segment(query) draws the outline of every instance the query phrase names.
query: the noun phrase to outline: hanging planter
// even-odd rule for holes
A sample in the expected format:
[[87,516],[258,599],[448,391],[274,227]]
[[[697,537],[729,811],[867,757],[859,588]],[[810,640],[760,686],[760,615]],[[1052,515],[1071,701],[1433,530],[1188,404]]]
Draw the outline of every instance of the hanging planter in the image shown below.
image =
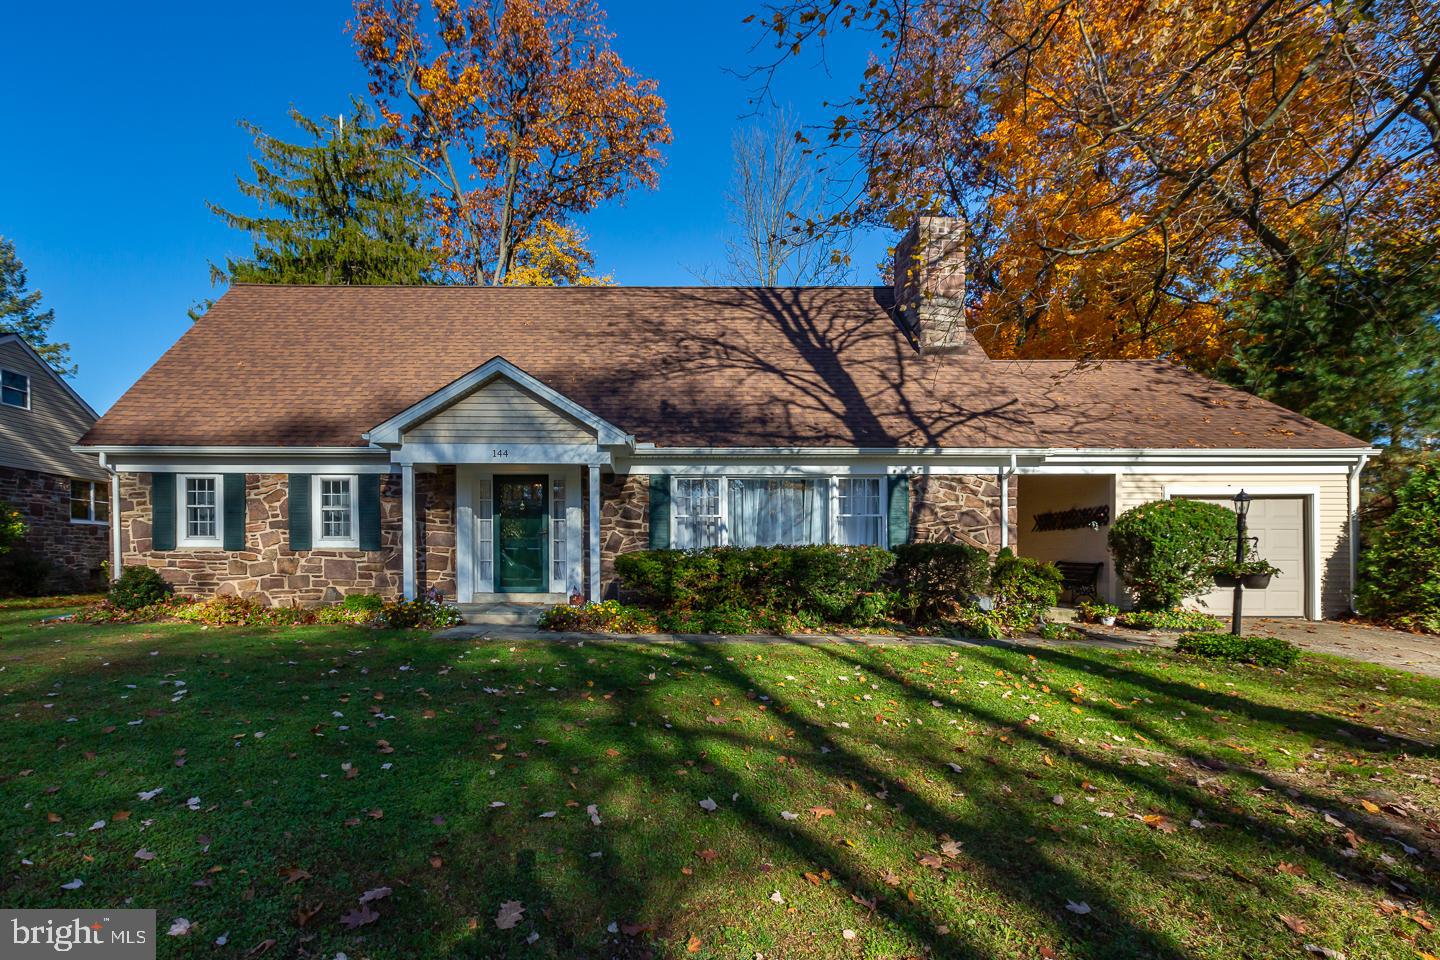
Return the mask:
[[1231,588],[1242,586],[1247,589],[1266,589],[1271,579],[1279,570],[1264,560],[1250,560],[1241,562],[1231,562],[1217,566],[1212,573],[1216,587]]
[[1267,589],[1273,575],[1269,573],[1255,573],[1244,576],[1241,580],[1243,585],[1246,589],[1259,590]]
[[1229,574],[1216,572],[1214,575],[1214,582],[1217,587],[1226,588],[1233,588],[1240,584],[1242,578]]

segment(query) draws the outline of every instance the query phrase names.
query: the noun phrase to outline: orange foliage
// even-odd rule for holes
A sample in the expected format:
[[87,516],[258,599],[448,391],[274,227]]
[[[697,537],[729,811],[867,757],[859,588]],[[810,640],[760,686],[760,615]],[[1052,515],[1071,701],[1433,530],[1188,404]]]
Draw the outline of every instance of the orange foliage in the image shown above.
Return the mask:
[[547,221],[558,224],[636,186],[655,186],[662,145],[672,138],[654,81],[636,76],[610,47],[601,12],[593,0],[431,0],[424,28],[419,0],[356,0],[352,34],[383,118],[407,140],[416,166],[433,186],[432,204],[444,257],[452,272],[471,283],[503,283],[522,245]]

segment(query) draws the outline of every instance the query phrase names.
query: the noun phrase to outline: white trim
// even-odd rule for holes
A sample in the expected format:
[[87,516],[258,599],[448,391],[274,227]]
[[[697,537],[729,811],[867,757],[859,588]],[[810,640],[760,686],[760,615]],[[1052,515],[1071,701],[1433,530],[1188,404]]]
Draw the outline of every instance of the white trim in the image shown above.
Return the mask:
[[601,544],[599,527],[600,523],[600,467],[592,464],[587,467],[588,479],[588,518],[587,529],[590,555],[588,559],[589,597],[591,602],[598,602],[600,598],[600,588]]
[[[111,485],[111,520],[110,524],[111,556],[111,567],[110,574],[112,582],[120,577],[123,566],[123,558],[121,532],[122,518],[119,505],[120,501],[120,495],[119,474],[110,468],[109,473],[109,481]],[[103,466],[103,454],[101,458]]]
[[[1255,498],[1301,498],[1305,499],[1303,535],[1306,539],[1306,591],[1304,604],[1306,619],[1317,620],[1323,619],[1321,608],[1322,593],[1321,562],[1319,535],[1319,503],[1321,492],[1319,486],[1291,485],[1251,487],[1246,492]],[[1239,483],[1203,485],[1183,484],[1167,484],[1164,488],[1164,499],[1176,497],[1201,497],[1221,499],[1234,496],[1243,485]]]
[[99,420],[99,415],[69,383],[20,335],[12,334],[0,335],[0,345],[10,342],[17,342],[44,371],[76,402],[86,411],[93,420]]
[[1366,458],[1362,457],[1349,472],[1347,488],[1348,527],[1349,549],[1349,605],[1352,613],[1358,613],[1356,594],[1358,582],[1360,507],[1360,476],[1366,464]]
[[731,458],[773,458],[782,457],[850,458],[857,457],[909,458],[959,457],[998,458],[1008,461],[1011,456],[1046,460],[1058,458],[1105,459],[1121,458],[1133,461],[1160,459],[1190,460],[1207,458],[1240,459],[1273,459],[1277,458],[1318,459],[1342,458],[1352,460],[1359,456],[1379,453],[1379,449],[1362,447],[1332,448],[1151,448],[973,447],[659,447],[652,444],[638,443],[629,455],[637,460],[716,457]]
[[[329,474],[314,474],[311,479],[312,539],[312,549],[359,549],[358,484],[358,476],[354,474],[331,473]],[[323,536],[323,511],[321,499],[324,480],[345,480],[349,486],[350,536],[341,538],[327,538]]]
[[[101,520],[95,519],[96,515],[97,493],[99,489],[109,487],[109,479],[99,480],[70,476],[69,478],[72,488],[70,499],[71,511],[70,524],[86,526],[108,526],[109,520]],[[78,519],[73,517],[73,504],[75,499],[73,493],[73,486],[76,482],[89,485],[90,489],[88,498],[89,514],[88,518]],[[113,502],[108,505],[113,513]]]
[[504,377],[576,420],[596,430],[598,443],[602,445],[630,445],[634,440],[628,434],[551,388],[502,357],[497,356],[368,431],[363,437],[372,443],[388,447],[402,445],[402,434],[408,429],[497,378]]
[[463,464],[456,467],[456,509],[455,522],[456,544],[456,601],[460,603],[473,602],[473,595],[476,591],[475,576],[475,556],[473,486],[476,481],[475,472],[472,466]]
[[415,474],[413,465],[405,464],[402,468],[402,584],[404,598],[414,600],[417,595],[416,585]]
[[29,411],[33,409],[33,397],[32,378],[31,374],[5,367],[0,367],[0,388],[3,388],[3,374],[7,373],[25,379],[25,401],[24,405],[8,403],[3,400],[3,390],[0,390],[0,404],[7,407]]
[[[177,524],[176,539],[176,548],[223,548],[224,540],[224,475],[217,473],[182,473],[177,476],[176,483],[177,508],[176,515]],[[189,537],[187,485],[190,479],[209,479],[214,481],[215,536],[211,538]]]
[[471,443],[425,443],[406,443],[393,452],[392,459],[394,463],[431,464],[467,463],[482,464],[607,464],[611,463],[611,454],[592,444],[493,444]]
[[578,466],[571,466],[564,469],[567,486],[566,518],[567,536],[567,570],[566,599],[575,595],[584,595],[584,546],[585,512],[582,507],[582,485],[584,469]]

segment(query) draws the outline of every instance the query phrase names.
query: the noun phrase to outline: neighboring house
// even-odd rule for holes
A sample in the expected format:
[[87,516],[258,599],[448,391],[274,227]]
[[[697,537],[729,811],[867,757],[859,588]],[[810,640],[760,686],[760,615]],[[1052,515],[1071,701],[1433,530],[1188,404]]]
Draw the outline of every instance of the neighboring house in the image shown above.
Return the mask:
[[459,601],[613,596],[615,555],[639,548],[813,542],[892,545],[911,540],[953,540],[1050,559],[1100,563],[1102,593],[1119,596],[1104,540],[1112,517],[1145,500],[1182,496],[1227,500],[1242,486],[1258,499],[1250,517],[1263,554],[1284,571],[1268,592],[1248,591],[1249,612],[1317,617],[1345,612],[1353,590],[1353,523],[1366,444],[1266,402],[1161,361],[1072,364],[989,360],[963,321],[963,234],[952,221],[927,217],[902,242],[898,287],[750,288],[232,287],[80,442],[119,472],[119,561],[157,567],[183,592],[248,594],[271,603],[312,603],[356,592],[412,595],[431,587]]
[[102,581],[102,565],[109,555],[109,515],[112,479],[93,456],[74,451],[71,446],[96,422],[98,415],[19,335],[0,335],[0,499],[19,510],[28,528],[24,544],[16,547],[4,560],[6,567],[35,566],[43,589],[58,590],[92,586]]

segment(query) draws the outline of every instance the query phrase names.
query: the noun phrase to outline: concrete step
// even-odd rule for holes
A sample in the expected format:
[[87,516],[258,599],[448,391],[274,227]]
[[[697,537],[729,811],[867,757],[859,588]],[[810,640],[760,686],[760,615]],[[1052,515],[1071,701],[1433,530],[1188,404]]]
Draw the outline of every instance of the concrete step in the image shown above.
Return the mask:
[[533,626],[537,624],[541,615],[551,604],[541,603],[488,602],[459,604],[458,608],[467,624],[476,625],[519,626]]

